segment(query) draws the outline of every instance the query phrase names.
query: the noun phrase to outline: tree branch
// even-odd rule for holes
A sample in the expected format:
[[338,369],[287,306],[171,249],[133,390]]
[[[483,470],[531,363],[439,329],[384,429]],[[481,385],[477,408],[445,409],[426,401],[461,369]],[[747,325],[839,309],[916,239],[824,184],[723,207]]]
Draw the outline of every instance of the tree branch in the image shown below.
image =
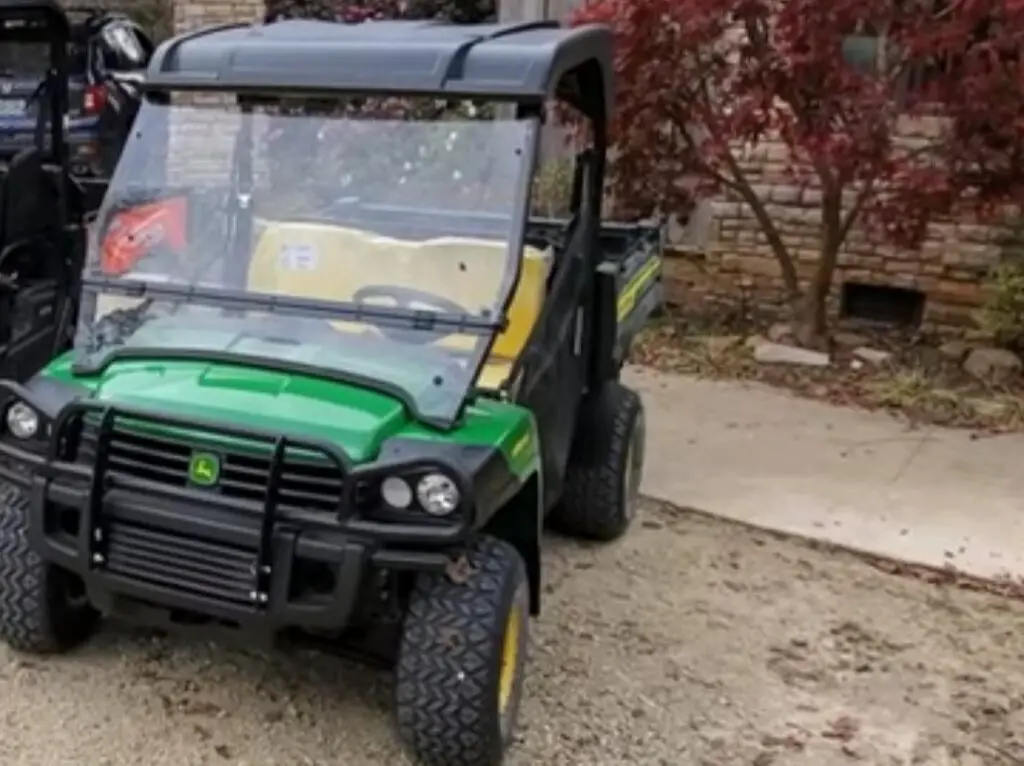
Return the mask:
[[791,255],[771,217],[767,211],[763,200],[754,191],[741,167],[729,150],[724,153],[724,161],[735,178],[734,189],[751,209],[779,264],[786,290],[792,300],[800,296],[799,278]]
[[[778,262],[786,291],[791,300],[800,297],[799,277],[793,259],[763,201],[754,191],[746,175],[728,146],[721,155],[731,175],[731,181],[727,186],[739,195],[750,208]],[[712,103],[706,79],[699,84],[707,103]],[[713,131],[715,126],[709,125],[709,130]]]
[[876,179],[872,178],[866,182],[858,193],[851,208],[848,210],[839,227],[838,236],[838,242],[840,246],[845,242],[852,228],[855,224],[868,200],[873,193],[875,180]]
[[692,133],[677,121],[672,121],[673,128],[678,131],[690,154],[699,172],[710,177],[715,183],[734,191],[739,192],[738,184],[731,178],[723,174],[701,157],[700,146],[699,142],[693,137]]
[[842,188],[839,184],[833,182],[823,185],[821,208],[823,236],[822,241],[822,256],[827,255],[833,251],[837,251],[843,240],[840,236],[843,228],[842,207]]
[[752,47],[758,51],[761,55],[761,61],[764,57],[763,54],[769,50],[769,44],[768,32],[763,22],[756,18],[748,17],[744,23],[746,33]]

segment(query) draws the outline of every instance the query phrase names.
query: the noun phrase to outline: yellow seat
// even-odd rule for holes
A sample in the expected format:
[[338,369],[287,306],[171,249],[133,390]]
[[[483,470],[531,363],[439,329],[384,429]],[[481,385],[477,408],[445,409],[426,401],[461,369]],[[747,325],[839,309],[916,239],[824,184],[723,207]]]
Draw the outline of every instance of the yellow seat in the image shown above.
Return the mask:
[[482,367],[475,383],[478,389],[494,391],[499,389],[504,382],[508,379],[512,369],[513,361],[503,359],[492,354]]
[[[413,288],[446,297],[473,313],[495,309],[494,300],[502,292],[507,245],[501,241],[451,237],[443,237],[419,242],[395,239],[356,229],[309,223],[274,223],[267,226],[257,244],[248,273],[248,288],[257,292],[350,302],[360,289],[371,284]],[[507,312],[508,324],[493,345],[490,357],[476,384],[482,388],[498,388],[506,379],[512,363],[522,352],[543,306],[550,266],[550,252],[527,246],[524,251],[519,283]],[[455,334],[439,339],[436,344],[455,350],[471,350],[476,340],[474,336]],[[337,330],[356,332],[374,331],[366,324],[351,322],[335,322]]]

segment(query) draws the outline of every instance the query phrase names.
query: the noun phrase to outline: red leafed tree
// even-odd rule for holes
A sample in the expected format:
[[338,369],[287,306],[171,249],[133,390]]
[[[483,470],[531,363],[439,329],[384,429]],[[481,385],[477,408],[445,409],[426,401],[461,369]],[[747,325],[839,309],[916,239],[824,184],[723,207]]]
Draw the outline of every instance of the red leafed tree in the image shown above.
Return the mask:
[[[718,193],[748,205],[774,254],[794,312],[796,338],[805,345],[821,344],[827,336],[827,299],[842,246],[854,225],[868,227],[907,247],[919,243],[929,220],[964,206],[984,214],[1004,203],[1024,201],[1024,76],[1020,51],[1024,50],[1024,0],[589,0],[574,14],[573,23],[605,22],[615,29],[616,104],[611,133],[615,150],[610,165],[610,193],[626,214],[678,214],[691,208],[694,193]],[[780,139],[789,147],[793,181],[820,191],[820,247],[811,278],[801,279],[793,253],[743,160],[746,151],[769,139]],[[906,119],[925,114],[940,115],[942,128],[930,140],[907,142]]]
[[469,23],[489,20],[496,15],[496,0],[265,0],[265,19],[270,20],[281,18],[307,18],[345,21],[351,23],[375,19],[408,18],[416,19],[441,18],[460,23]]

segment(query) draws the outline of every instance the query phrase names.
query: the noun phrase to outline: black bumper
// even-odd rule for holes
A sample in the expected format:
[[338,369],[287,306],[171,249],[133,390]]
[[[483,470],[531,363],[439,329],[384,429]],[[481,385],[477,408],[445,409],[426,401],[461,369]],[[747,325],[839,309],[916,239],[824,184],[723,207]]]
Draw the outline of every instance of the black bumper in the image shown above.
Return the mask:
[[[64,407],[49,425],[46,444],[15,443],[9,435],[0,440],[0,478],[23,488],[31,502],[29,537],[40,557],[82,577],[92,604],[104,611],[152,623],[154,612],[170,618],[177,613],[207,617],[229,626],[271,633],[292,627],[330,631],[343,631],[349,624],[364,592],[379,571],[429,571],[443,569],[474,527],[472,507],[464,508],[457,521],[374,519],[373,508],[354,511],[356,488],[389,475],[441,470],[456,480],[467,505],[472,497],[471,483],[458,467],[439,460],[419,460],[354,468],[345,454],[332,443],[175,418],[90,403],[75,402]],[[111,437],[126,421],[241,440],[267,448],[269,466],[262,500],[246,500],[191,486],[172,486],[117,470],[110,457]],[[298,449],[330,462],[343,478],[337,512],[327,513],[280,507],[285,456]],[[78,450],[87,416],[91,416],[96,449],[88,462],[80,462]],[[33,405],[32,397],[22,388],[4,382],[4,390]]]

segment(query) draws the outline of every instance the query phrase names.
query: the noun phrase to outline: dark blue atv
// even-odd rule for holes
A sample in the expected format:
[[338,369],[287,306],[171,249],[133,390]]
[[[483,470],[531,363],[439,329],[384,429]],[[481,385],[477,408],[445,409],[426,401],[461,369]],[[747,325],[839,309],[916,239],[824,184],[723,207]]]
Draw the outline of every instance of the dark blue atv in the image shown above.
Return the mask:
[[[74,173],[85,177],[106,178],[112,172],[138,108],[140,96],[138,87],[153,50],[153,43],[140,26],[125,14],[99,9],[70,6],[65,8],[72,29],[66,57],[68,90],[67,131],[71,166]],[[45,93],[47,68],[51,59],[48,41],[40,39],[31,26],[15,19],[2,21],[0,53],[0,163],[6,163],[22,150],[46,139],[48,117]]]

